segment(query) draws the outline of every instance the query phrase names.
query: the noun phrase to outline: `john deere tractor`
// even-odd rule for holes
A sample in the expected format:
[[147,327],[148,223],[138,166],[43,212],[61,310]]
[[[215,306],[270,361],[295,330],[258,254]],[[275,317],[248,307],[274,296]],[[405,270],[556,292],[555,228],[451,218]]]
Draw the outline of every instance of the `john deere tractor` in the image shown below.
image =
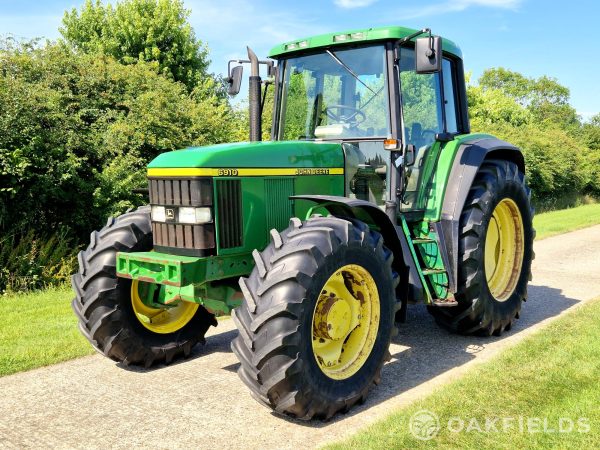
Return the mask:
[[[239,333],[230,346],[240,362],[238,374],[257,400],[281,413],[304,419],[327,418],[365,399],[371,386],[378,383],[396,324],[405,321],[408,303],[424,303],[439,325],[461,334],[498,335],[510,329],[526,297],[532,257],[532,212],[522,152],[517,148],[490,135],[470,133],[461,50],[453,43],[423,30],[383,27],[320,35],[279,45],[262,61],[248,48],[248,59],[230,62],[229,93],[239,93],[244,63],[249,65],[250,142],[189,148],[161,154],[148,165],[149,205],[108,220],[103,229],[92,232],[89,247],[79,255],[79,272],[72,277],[76,297],[72,304],[82,333],[99,352],[120,363],[149,366],[187,356],[221,314],[231,314]],[[273,94],[271,141],[261,143],[261,119],[265,96]]]

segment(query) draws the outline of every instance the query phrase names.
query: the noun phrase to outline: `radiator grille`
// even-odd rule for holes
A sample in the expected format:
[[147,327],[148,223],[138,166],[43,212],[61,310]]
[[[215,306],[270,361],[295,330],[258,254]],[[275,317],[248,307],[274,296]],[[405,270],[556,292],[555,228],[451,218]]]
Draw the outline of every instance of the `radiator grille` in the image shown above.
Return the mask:
[[150,203],[155,205],[174,206],[212,206],[212,180],[208,178],[204,179],[150,179],[149,183]]
[[[214,223],[201,224],[195,225],[153,221],[152,226],[154,247],[158,250],[167,250],[174,253],[202,256],[210,253],[210,249],[215,249],[215,232]],[[176,208],[180,206],[212,206],[212,179],[149,179],[150,204]]]
[[274,228],[279,231],[283,230],[288,226],[290,218],[294,216],[293,209],[293,201],[288,198],[294,194],[294,180],[291,178],[269,178],[265,180],[265,199],[267,234]]
[[218,228],[220,248],[225,249],[239,247],[243,245],[243,216],[242,205],[241,180],[217,180],[216,190],[218,211]]

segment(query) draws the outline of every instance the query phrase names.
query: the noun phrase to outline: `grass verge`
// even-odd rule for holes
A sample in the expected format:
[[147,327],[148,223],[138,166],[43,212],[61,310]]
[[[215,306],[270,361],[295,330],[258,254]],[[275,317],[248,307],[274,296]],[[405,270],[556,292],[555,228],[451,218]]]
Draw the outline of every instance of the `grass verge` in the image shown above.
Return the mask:
[[0,296],[0,315],[2,322],[0,329],[0,376],[2,376],[59,362],[93,353],[91,345],[80,335],[77,325],[77,320],[69,305],[73,296],[71,289],[64,287],[51,289],[23,294],[11,294]]
[[[327,447],[331,449],[364,448],[453,448],[470,449],[493,448],[526,448],[530,449],[555,448],[600,448],[600,385],[597,380],[600,368],[600,298],[553,322],[541,332],[527,338],[495,359],[475,368],[462,378],[439,389],[430,396],[394,413],[347,440]],[[423,410],[432,412],[439,418],[440,426],[439,433],[429,440],[418,440],[410,431],[411,418]],[[428,437],[426,425],[432,420],[422,420],[422,436]]]
[[546,212],[534,216],[534,227],[536,230],[536,239],[538,240],[570,231],[576,230],[598,224],[600,224],[600,203],[596,204],[592,204],[584,205],[568,209]]

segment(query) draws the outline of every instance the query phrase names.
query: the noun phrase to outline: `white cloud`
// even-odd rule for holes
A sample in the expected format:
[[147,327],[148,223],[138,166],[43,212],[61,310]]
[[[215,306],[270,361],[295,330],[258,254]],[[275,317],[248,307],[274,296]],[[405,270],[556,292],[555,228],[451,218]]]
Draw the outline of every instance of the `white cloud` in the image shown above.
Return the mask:
[[334,0],[334,4],[339,7],[347,9],[350,9],[364,7],[369,6],[374,3],[378,1],[379,0]]
[[503,9],[512,10],[516,10],[522,2],[522,0],[448,0],[443,2],[416,8],[401,9],[398,13],[403,19],[411,19],[462,11],[474,6],[478,6]]

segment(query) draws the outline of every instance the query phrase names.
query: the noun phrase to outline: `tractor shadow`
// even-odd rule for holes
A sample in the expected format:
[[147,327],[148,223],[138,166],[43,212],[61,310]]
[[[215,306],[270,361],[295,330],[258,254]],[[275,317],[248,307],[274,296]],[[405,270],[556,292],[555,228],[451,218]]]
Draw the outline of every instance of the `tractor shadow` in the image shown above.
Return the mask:
[[[512,330],[498,337],[464,336],[453,334],[438,326],[422,304],[409,306],[407,322],[399,325],[399,334],[393,338],[390,350],[392,358],[382,369],[382,382],[371,390],[365,403],[354,407],[348,414],[336,414],[330,421],[302,421],[273,413],[284,420],[304,427],[323,428],[369,410],[370,408],[391,398],[402,394],[473,360],[490,345],[516,335],[549,318],[555,317],[580,301],[562,295],[561,290],[544,286],[529,285],[529,299],[523,306],[520,319],[515,321]],[[206,344],[196,346],[189,357],[172,362],[169,366],[180,364],[215,353],[231,353],[230,343],[238,334],[229,322],[225,331],[219,333],[217,328],[206,338]],[[123,369],[139,373],[149,373],[166,368],[163,363],[148,369],[134,366],[126,367],[118,363]],[[236,372],[240,363],[235,363],[220,368],[229,372]]]
[[[124,370],[139,373],[149,373],[162,370],[168,367],[173,367],[180,364],[184,364],[196,359],[201,358],[214,353],[231,353],[230,344],[238,333],[236,329],[218,333],[219,327],[216,328],[217,334],[212,334],[206,337],[206,343],[203,345],[196,345],[193,349],[190,355],[186,358],[179,358],[167,365],[163,363],[155,365],[149,368],[137,366],[127,366],[121,363],[115,363],[116,366]],[[237,368],[240,364],[234,364],[224,368],[233,372],[237,372]]]
[[[372,407],[391,398],[406,392],[443,374],[452,369],[463,365],[475,359],[478,353],[485,350],[486,346],[513,336],[532,327],[546,319],[556,316],[580,301],[562,295],[561,290],[543,286],[529,285],[529,299],[523,306],[520,319],[516,320],[511,330],[498,337],[464,336],[453,334],[438,326],[422,304],[409,306],[407,322],[400,325],[398,335],[393,338],[391,349],[392,359],[382,368],[382,382],[372,389],[365,403],[353,408],[348,414],[338,414],[327,422],[313,420],[307,422],[285,417],[284,420],[306,427],[321,428],[367,411]],[[407,398],[407,404],[412,401]]]

